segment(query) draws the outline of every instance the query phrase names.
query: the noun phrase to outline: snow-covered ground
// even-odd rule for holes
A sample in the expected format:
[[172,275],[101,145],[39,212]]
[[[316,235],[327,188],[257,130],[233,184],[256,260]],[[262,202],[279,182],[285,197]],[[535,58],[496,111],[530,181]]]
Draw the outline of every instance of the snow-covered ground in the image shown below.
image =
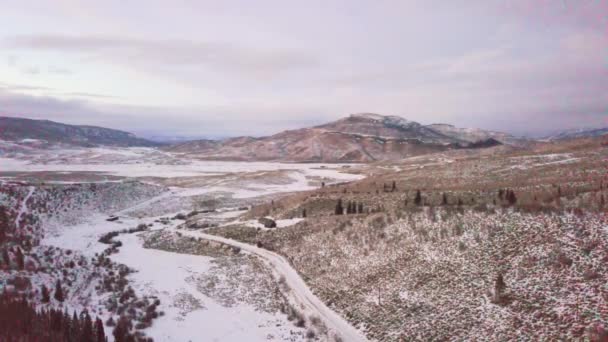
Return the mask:
[[273,340],[280,341],[290,338],[291,332],[300,330],[287,320],[286,316],[258,311],[250,305],[244,303],[231,307],[224,306],[203,294],[197,287],[195,278],[210,271],[212,257],[182,254],[143,248],[140,238],[133,234],[121,236],[119,240],[124,244],[119,253],[111,258],[138,271],[129,278],[138,293],[157,296],[161,301],[161,307],[165,315],[154,321],[154,325],[145,332],[156,341],[265,341]]
[[317,315],[330,331],[330,336],[338,336],[341,340],[357,342],[367,340],[364,336],[341,317],[325,305],[321,300],[317,298],[292,266],[281,256],[265,249],[228,239],[212,235],[196,232],[186,232],[189,236],[193,236],[219,242],[237,247],[261,257],[269,263],[275,272],[284,278],[290,290],[289,295],[293,301],[310,315]]
[[[283,192],[307,190],[318,186],[320,179],[328,184],[360,179],[361,175],[344,173],[341,165],[220,162],[185,161],[171,165],[151,163],[143,159],[140,163],[125,163],[89,164],[45,164],[20,159],[0,158],[0,171],[31,172],[93,172],[128,178],[145,177],[158,177],[179,183],[179,179],[215,177],[213,182],[202,182],[202,186],[170,186],[166,191],[121,210],[78,212],[78,220],[66,225],[64,220],[42,222],[47,232],[41,244],[72,250],[91,257],[109,247],[97,241],[105,233],[133,228],[141,224],[149,225],[153,231],[167,231],[175,234],[175,228],[184,221],[167,219],[180,212],[187,212],[203,196],[212,199],[230,198],[242,201],[252,198]],[[156,296],[162,301],[159,310],[165,312],[144,333],[158,341],[238,341],[303,340],[307,329],[294,326],[285,313],[261,311],[249,302],[227,306],[202,292],[193,280],[207,274],[216,260],[212,256],[183,254],[142,247],[145,241],[137,234],[123,234],[115,238],[124,244],[110,258],[137,271],[127,276],[130,284],[140,296]],[[319,316],[332,332],[336,332],[348,341],[361,340],[358,332],[316,298],[297,274],[284,260],[273,254],[271,258],[247,247],[243,253],[258,256],[271,263],[273,272],[285,277],[292,291],[292,304],[306,307],[306,314]],[[233,207],[222,207],[221,201],[216,212],[208,214],[210,218],[227,222],[244,212]],[[279,228],[296,224],[300,219],[278,220]],[[119,221],[110,222],[106,220],[109,215],[119,215]],[[218,278],[226,277],[221,268],[215,267]],[[28,210],[24,206],[17,219]],[[27,198],[35,191],[33,186]],[[276,262],[284,264],[277,268]],[[116,187],[123,186],[117,181]]]

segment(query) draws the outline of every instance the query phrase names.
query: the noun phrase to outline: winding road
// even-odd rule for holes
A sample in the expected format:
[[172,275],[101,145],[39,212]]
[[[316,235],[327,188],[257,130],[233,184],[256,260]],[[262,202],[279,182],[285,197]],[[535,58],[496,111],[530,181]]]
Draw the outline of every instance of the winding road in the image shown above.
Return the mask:
[[305,282],[291,266],[285,258],[273,252],[251,245],[233,240],[207,234],[196,232],[182,232],[182,234],[201,238],[240,248],[242,250],[257,255],[270,263],[274,270],[285,278],[287,284],[292,291],[290,293],[298,303],[304,305],[308,311],[314,312],[325,324],[329,331],[340,337],[344,341],[353,342],[364,341],[368,341],[362,333],[351,325],[339,315],[324,304],[320,299],[315,296]]

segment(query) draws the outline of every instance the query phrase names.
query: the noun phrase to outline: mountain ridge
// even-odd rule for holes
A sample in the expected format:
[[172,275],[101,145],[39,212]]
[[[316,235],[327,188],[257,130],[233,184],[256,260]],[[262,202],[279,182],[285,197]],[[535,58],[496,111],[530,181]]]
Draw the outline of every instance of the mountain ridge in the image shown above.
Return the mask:
[[507,134],[478,130],[478,132],[484,132],[479,139],[473,139],[471,135],[461,137],[458,131],[445,134],[428,126],[396,116],[387,116],[371,113],[358,113],[327,123],[311,127],[283,131],[266,137],[236,137],[220,141],[200,140],[168,146],[165,150],[180,153],[186,153],[201,159],[254,161],[254,160],[300,162],[368,162],[372,161],[398,159],[430,153],[440,152],[452,149],[467,149],[488,148],[504,144],[502,140],[516,140]]
[[135,134],[119,130],[95,126],[85,125],[73,125],[61,123],[49,120],[40,120],[24,118],[10,117],[0,117],[0,139],[7,141],[20,141],[37,140],[44,144],[51,144],[55,143],[87,147],[91,147],[100,145],[129,147],[134,146],[144,146],[149,147],[160,146],[161,144],[137,137]]

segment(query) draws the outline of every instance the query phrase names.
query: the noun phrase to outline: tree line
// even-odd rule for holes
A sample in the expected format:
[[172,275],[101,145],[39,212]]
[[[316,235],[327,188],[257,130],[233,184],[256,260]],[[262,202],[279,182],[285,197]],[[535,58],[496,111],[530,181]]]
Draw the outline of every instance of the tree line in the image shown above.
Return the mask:
[[108,342],[103,323],[100,318],[92,319],[86,310],[78,314],[75,310],[73,315],[53,308],[37,310],[33,304],[27,301],[26,297],[3,293],[0,297],[0,341],[15,342],[53,341],[62,342]]

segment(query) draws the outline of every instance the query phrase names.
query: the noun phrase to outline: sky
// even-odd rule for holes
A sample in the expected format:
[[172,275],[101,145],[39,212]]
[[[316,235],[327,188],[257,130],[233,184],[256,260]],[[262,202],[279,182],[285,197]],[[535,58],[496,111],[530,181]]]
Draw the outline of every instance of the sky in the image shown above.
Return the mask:
[[0,116],[16,116],[123,129],[141,135],[220,137],[244,135],[259,136],[330,121],[355,113],[368,112],[399,116],[425,124],[442,123],[504,131],[519,135],[540,135],[569,128],[608,127],[608,0],[402,0],[398,1],[338,0],[231,0],[215,1],[199,0],[147,1],[0,0]]

